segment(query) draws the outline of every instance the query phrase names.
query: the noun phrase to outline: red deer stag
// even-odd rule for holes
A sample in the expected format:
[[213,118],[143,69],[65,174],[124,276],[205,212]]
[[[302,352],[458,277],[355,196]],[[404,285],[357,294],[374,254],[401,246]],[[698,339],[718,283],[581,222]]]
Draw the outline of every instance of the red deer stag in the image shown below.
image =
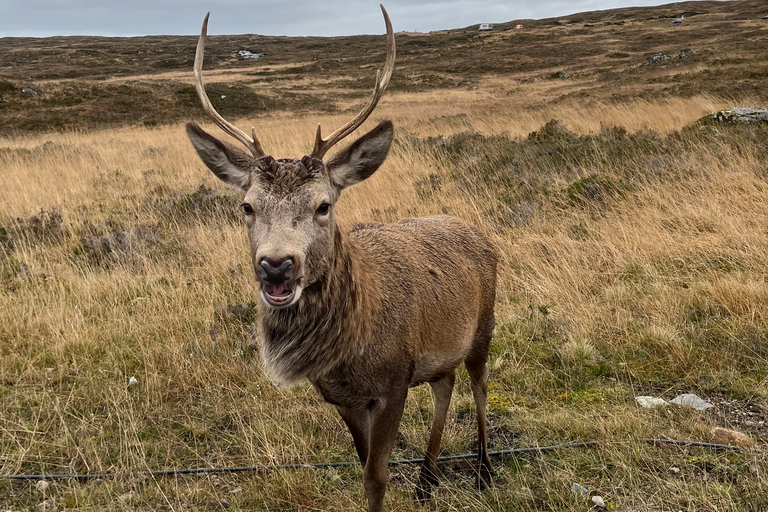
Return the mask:
[[374,110],[392,75],[395,57],[395,41],[389,17],[382,6],[387,32],[387,56],[383,72],[379,72],[372,97],[357,116],[324,139],[318,126],[313,153],[300,159],[276,160],[264,152],[253,130],[251,138],[219,115],[207,97],[201,75],[208,20],[206,16],[197,48],[194,69],[196,89],[205,111],[223,130],[248,147],[248,154],[210,135],[194,123],[187,124],[187,133],[202,162],[221,180],[245,192],[242,206],[250,243],[252,261],[261,296],[260,317],[263,338],[262,355],[266,373],[276,382],[290,385],[306,377],[326,401],[334,405],[351,432],[362,467],[365,492],[370,511],[382,511],[388,475],[388,462],[396,437],[409,387],[428,382],[435,396],[435,412],[425,460],[421,469],[416,495],[421,500],[429,499],[437,474],[436,462],[455,379],[455,368],[463,361],[468,371],[477,410],[478,436],[478,486],[489,485],[492,473],[486,440],[486,363],[493,329],[497,255],[492,243],[474,228],[448,215],[404,220],[391,224],[358,224],[347,233],[338,228],[335,205],[343,189],[369,178],[385,160],[393,139],[393,123],[387,119],[330,159],[323,161],[328,150],[359,127]]

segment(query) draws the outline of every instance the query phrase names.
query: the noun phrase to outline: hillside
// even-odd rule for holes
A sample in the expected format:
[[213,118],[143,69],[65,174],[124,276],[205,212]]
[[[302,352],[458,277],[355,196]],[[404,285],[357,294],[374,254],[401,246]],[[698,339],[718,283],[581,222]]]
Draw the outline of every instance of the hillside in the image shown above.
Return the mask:
[[[689,2],[651,8],[627,8],[542,20],[517,20],[496,25],[493,32],[481,33],[474,27],[423,34],[398,33],[398,61],[391,91],[474,90],[490,79],[499,81],[498,94],[525,93],[527,109],[576,97],[596,101],[620,101],[639,98],[689,97],[702,93],[737,99],[743,97],[766,98],[768,87],[766,20],[759,19],[768,8],[759,0],[729,2]],[[128,38],[64,37],[36,39],[0,38],[0,129],[5,133],[71,128],[90,129],[97,126],[156,125],[201,116],[191,84],[196,37],[152,37]],[[363,97],[372,84],[374,67],[383,61],[383,37],[368,36],[325,38],[245,36],[211,36],[207,49],[205,67],[214,104],[225,115],[239,117],[281,112],[330,112],[347,108],[346,100]],[[665,51],[671,59],[660,64],[649,63],[649,56]],[[237,55],[241,49],[264,55],[259,59],[245,59]],[[685,12],[686,22],[673,26],[672,20]],[[684,59],[674,59],[685,49],[694,53]],[[554,80],[563,71],[571,77],[566,80]],[[36,90],[36,96],[21,93],[23,88]],[[522,31],[512,30],[518,22],[525,23]]]

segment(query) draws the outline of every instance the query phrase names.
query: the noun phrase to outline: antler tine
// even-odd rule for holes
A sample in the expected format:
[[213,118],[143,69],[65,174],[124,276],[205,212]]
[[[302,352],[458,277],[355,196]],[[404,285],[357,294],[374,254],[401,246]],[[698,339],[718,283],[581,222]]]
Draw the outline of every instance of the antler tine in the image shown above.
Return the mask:
[[239,141],[248,148],[255,158],[263,158],[265,154],[255,134],[255,129],[252,129],[252,138],[247,135],[242,131],[224,119],[214,108],[207,95],[202,79],[202,69],[204,57],[204,49],[207,36],[207,28],[210,12],[207,13],[203,22],[201,34],[198,42],[195,56],[194,67],[195,88],[204,110],[220,128]]
[[311,156],[321,160],[329,149],[363,124],[376,107],[390,81],[394,68],[396,53],[395,39],[390,20],[385,8],[380,4],[385,21],[387,33],[387,54],[383,71],[377,70],[376,82],[372,96],[360,112],[348,123],[330,134],[326,139],[321,136],[321,125],[318,124],[315,143]]

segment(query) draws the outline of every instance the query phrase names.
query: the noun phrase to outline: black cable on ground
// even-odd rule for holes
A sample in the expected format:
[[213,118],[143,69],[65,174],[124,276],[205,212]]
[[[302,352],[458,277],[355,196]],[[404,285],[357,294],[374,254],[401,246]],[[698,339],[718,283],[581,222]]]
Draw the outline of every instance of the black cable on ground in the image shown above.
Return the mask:
[[[284,469],[319,468],[338,468],[358,466],[360,462],[327,462],[323,463],[306,463],[231,467],[174,469],[143,471],[127,473],[76,474],[0,475],[0,479],[13,480],[57,480],[70,479],[80,481],[99,479],[109,479],[121,476],[171,476],[197,474],[259,472]],[[487,453],[491,457],[501,457],[511,455],[534,453],[543,453],[563,449],[590,448],[609,443],[601,443],[597,441],[588,441],[545,446],[520,448],[496,451]],[[655,445],[670,445],[711,449],[717,451],[741,451],[740,447],[702,442],[664,439],[637,439],[638,442]],[[464,460],[478,458],[476,453],[439,457],[437,462]],[[420,464],[424,462],[423,458],[391,460],[389,466]]]

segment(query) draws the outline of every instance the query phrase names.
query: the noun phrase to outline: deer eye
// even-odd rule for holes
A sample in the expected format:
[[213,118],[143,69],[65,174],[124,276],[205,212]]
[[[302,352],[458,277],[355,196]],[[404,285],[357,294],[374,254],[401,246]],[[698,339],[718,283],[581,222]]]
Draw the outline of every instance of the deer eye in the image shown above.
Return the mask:
[[329,203],[325,202],[321,203],[319,207],[317,208],[316,213],[319,215],[324,215],[328,214],[331,205]]
[[241,206],[245,214],[249,216],[254,215],[254,211],[252,206],[251,205],[247,203],[243,203]]

